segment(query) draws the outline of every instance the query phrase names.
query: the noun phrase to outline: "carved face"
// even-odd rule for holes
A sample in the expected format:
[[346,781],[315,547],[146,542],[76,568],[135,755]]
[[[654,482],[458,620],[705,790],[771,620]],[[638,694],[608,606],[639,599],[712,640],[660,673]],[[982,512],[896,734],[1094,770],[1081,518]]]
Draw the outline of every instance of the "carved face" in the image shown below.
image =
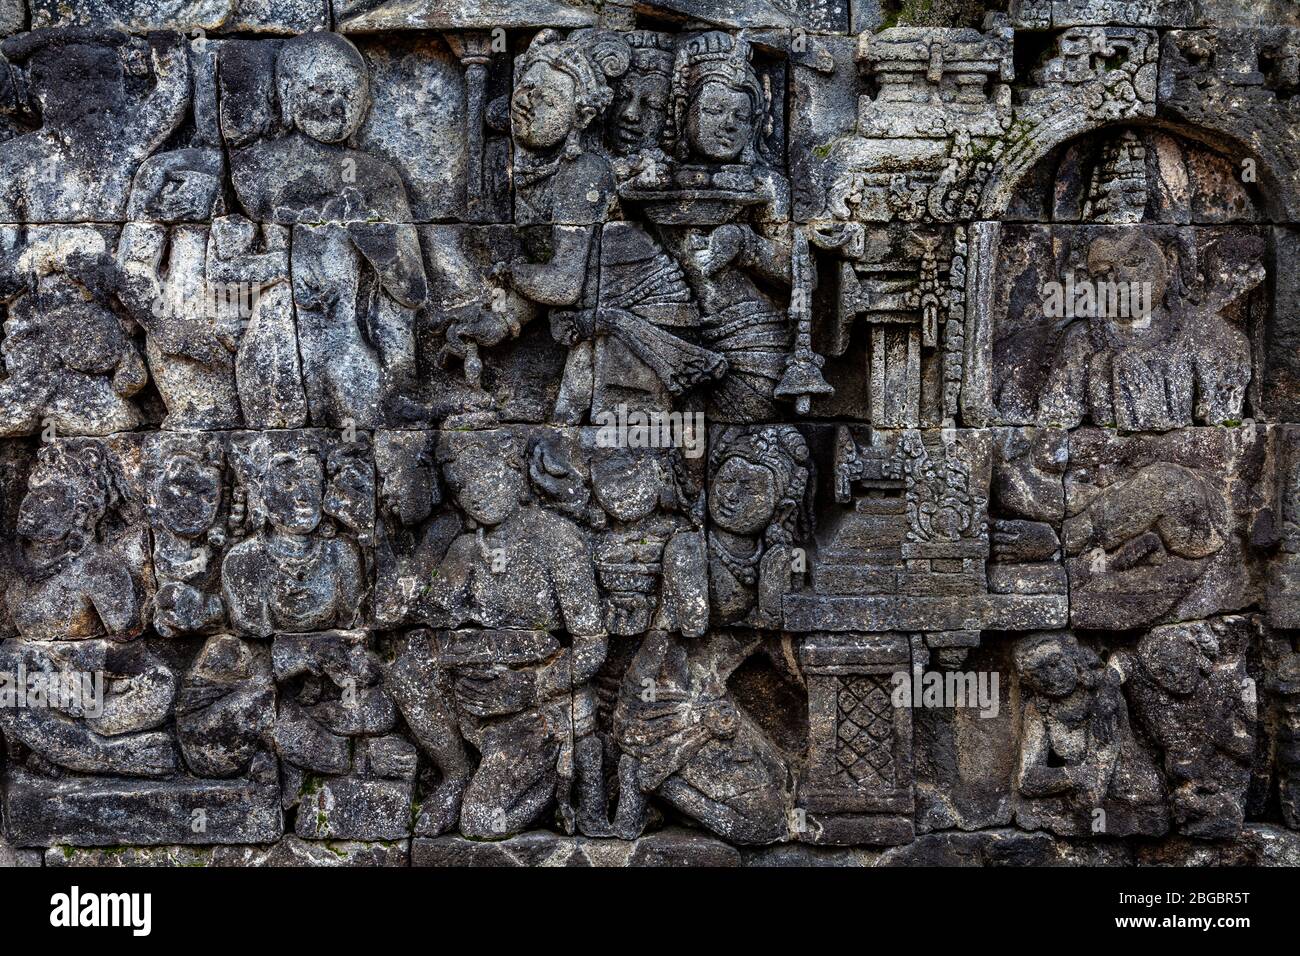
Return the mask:
[[53,544],[63,540],[83,524],[85,509],[78,501],[78,486],[65,480],[64,476],[38,468],[31,475],[28,491],[20,506],[17,523],[17,532],[24,538],[38,543]]
[[[1150,284],[1150,304],[1157,313],[1165,295],[1168,264],[1159,246],[1141,235],[1129,234],[1117,238],[1103,237],[1094,241],[1089,248],[1087,265],[1090,279],[1112,282],[1124,288],[1136,289],[1145,284]],[[1145,320],[1150,317],[1137,315],[1133,317]]]
[[167,460],[155,486],[158,513],[164,526],[176,534],[187,537],[197,536],[210,527],[215,520],[221,497],[221,472],[218,468],[186,454],[175,454]]
[[1035,692],[1051,698],[1064,697],[1074,690],[1078,682],[1078,670],[1075,661],[1062,644],[1057,642],[1047,642],[1033,648],[1020,662],[1020,678]]
[[777,497],[776,479],[771,470],[738,457],[733,457],[726,460],[718,470],[709,495],[709,511],[715,522],[725,530],[742,535],[757,534],[770,523],[775,512]]
[[373,519],[375,491],[373,474],[368,463],[358,458],[349,457],[342,461],[332,475],[327,487],[324,510],[358,532],[365,532]]
[[463,513],[478,523],[490,527],[501,523],[515,511],[526,490],[523,475],[506,461],[504,454],[494,453],[494,449],[473,445],[459,449],[455,459],[444,465],[444,477],[457,505]]
[[688,112],[687,135],[692,149],[707,160],[727,163],[736,161],[754,137],[755,121],[753,105],[748,94],[723,83],[710,81],[704,83]]
[[624,154],[659,145],[666,120],[669,97],[669,79],[660,72],[641,73],[631,72],[621,80],[613,106],[615,149]]
[[395,516],[401,524],[411,526],[425,519],[431,512],[436,492],[434,470],[425,463],[407,459],[399,459],[393,467],[384,470],[380,475],[378,493],[381,505],[386,512]]
[[315,57],[297,57],[287,86],[289,114],[295,127],[308,136],[321,142],[334,143],[344,140],[358,128],[365,112],[368,94],[368,78],[362,68],[342,50],[330,45],[320,44],[314,47]]
[[578,122],[575,82],[568,75],[544,62],[535,62],[527,70],[515,88],[511,101],[511,116],[512,132],[517,142],[529,149],[547,149],[562,143]]
[[635,521],[651,513],[657,505],[662,476],[655,462],[648,458],[626,453],[600,455],[592,462],[591,473],[593,490],[602,508],[613,517],[622,521]]
[[279,530],[293,534],[308,534],[316,528],[321,520],[323,475],[319,460],[313,455],[298,455],[287,453],[279,453],[272,456],[268,469],[263,497],[270,521]]
[[1201,654],[1195,639],[1189,634],[1173,631],[1148,634],[1139,644],[1138,652],[1141,663],[1154,681],[1170,693],[1181,696],[1192,693],[1200,682],[1200,668]]

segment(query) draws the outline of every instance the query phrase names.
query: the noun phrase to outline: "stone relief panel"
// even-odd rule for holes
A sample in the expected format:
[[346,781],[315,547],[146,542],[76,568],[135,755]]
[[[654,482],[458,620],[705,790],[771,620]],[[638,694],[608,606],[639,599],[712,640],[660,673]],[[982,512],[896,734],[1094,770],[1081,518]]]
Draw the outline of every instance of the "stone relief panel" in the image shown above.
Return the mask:
[[45,851],[45,862],[276,864],[939,862],[962,858],[1124,863],[1246,856],[1263,839],[1300,858],[1300,516],[1295,103],[1300,27],[1284,9],[1247,24],[1221,4],[1013,0],[957,17],[860,2],[429,3],[418,0],[13,3],[0,2],[0,853]]

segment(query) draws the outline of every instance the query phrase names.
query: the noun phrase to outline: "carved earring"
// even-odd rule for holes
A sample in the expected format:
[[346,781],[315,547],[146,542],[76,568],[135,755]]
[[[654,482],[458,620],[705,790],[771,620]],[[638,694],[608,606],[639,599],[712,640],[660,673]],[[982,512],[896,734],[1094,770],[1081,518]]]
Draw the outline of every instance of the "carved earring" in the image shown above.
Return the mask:
[[583,151],[580,140],[581,138],[580,127],[571,128],[566,137],[563,153],[566,160],[574,160],[581,156]]

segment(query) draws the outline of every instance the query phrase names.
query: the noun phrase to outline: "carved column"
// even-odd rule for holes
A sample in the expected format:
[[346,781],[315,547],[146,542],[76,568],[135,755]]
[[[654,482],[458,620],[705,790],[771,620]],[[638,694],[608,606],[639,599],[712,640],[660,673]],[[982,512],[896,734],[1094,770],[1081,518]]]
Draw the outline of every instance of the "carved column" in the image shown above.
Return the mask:
[[907,673],[911,659],[909,639],[902,634],[814,634],[805,639],[800,659],[807,681],[809,712],[808,766],[797,797],[799,837],[808,842],[836,845],[866,844],[897,845],[913,840],[912,722],[910,706],[894,707],[894,673]]
[[484,124],[485,119],[487,72],[491,59],[491,36],[484,33],[449,33],[443,35],[453,53],[457,56],[465,72],[466,92],[466,178],[465,187],[466,215],[472,220],[476,220],[481,210],[483,198]]

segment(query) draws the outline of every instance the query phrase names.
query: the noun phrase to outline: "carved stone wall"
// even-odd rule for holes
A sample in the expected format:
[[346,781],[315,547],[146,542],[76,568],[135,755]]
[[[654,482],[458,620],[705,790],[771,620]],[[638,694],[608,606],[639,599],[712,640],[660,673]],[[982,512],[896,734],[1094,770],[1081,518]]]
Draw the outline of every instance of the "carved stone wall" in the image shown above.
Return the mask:
[[0,862],[255,865],[1133,863],[1300,863],[1300,17],[1293,3],[1111,0],[604,0],[0,0]]

